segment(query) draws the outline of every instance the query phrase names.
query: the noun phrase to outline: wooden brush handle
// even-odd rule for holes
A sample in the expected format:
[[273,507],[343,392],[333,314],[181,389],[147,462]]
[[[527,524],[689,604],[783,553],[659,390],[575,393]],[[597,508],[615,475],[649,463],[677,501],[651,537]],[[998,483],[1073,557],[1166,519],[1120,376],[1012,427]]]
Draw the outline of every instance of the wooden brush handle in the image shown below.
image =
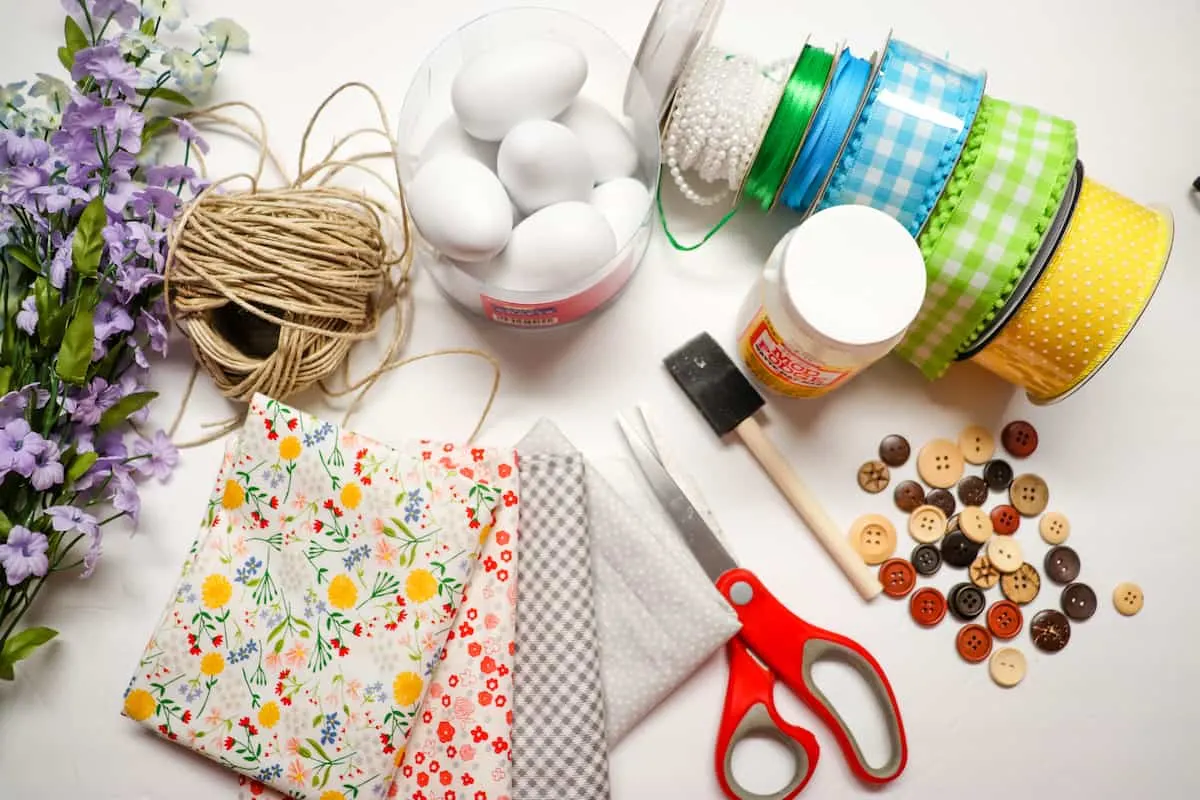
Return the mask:
[[767,437],[754,417],[749,417],[737,426],[735,431],[765,471],[772,479],[863,598],[870,601],[883,590],[876,576],[864,563],[861,557],[850,545],[846,537],[808,488],[800,479],[783,455]]

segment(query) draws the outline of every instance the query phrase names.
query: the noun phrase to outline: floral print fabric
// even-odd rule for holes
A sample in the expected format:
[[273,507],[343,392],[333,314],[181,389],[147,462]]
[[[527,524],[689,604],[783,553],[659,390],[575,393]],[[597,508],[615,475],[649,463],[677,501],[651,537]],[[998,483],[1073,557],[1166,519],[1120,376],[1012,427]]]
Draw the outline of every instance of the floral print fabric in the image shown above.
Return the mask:
[[392,781],[404,761],[409,734],[422,723],[423,705],[439,663],[461,639],[459,613],[464,587],[478,568],[480,549],[499,540],[500,516],[517,504],[517,483],[512,454],[423,442],[410,450],[394,450],[260,396],[253,401],[243,432],[227,452],[198,537],[175,594],[151,639],[124,699],[124,714],[244,775],[260,792],[264,783],[295,799],[330,800],[396,794]]

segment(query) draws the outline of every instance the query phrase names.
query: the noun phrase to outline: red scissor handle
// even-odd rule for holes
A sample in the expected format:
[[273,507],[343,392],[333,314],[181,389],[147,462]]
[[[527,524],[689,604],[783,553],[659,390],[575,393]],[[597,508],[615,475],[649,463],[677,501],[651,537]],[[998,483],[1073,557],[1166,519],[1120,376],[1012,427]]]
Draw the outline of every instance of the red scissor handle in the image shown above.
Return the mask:
[[[851,639],[809,624],[791,612],[773,596],[752,572],[738,568],[723,574],[715,585],[734,608],[743,626],[738,638],[759,658],[774,677],[789,687],[832,731],[849,765],[858,778],[870,784],[884,784],[898,777],[906,765],[908,752],[902,719],[892,688],[882,668],[870,653]],[[839,659],[855,668],[871,689],[887,721],[890,755],[885,763],[876,767],[868,764],[855,737],[837,711],[812,680],[811,667],[822,658]]]

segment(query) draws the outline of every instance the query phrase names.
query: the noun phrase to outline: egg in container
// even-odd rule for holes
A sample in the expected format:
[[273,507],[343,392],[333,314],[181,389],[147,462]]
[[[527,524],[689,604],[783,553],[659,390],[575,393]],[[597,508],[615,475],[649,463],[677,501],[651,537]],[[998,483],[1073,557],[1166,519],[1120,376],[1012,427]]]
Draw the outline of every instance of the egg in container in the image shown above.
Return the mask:
[[405,194],[414,226],[417,260],[430,272],[443,292],[462,307],[499,323],[526,328],[545,328],[576,321],[615,299],[632,277],[648,246],[660,159],[657,111],[629,57],[605,33],[575,15],[551,9],[516,8],[484,16],[455,31],[432,52],[418,70],[404,101],[398,131]]

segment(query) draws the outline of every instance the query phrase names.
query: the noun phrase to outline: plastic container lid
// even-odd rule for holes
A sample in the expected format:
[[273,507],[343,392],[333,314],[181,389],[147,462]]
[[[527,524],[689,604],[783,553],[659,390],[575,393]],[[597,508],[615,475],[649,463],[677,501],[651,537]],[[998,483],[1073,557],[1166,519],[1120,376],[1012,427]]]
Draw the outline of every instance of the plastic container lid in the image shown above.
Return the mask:
[[[644,82],[658,115],[660,128],[665,126],[677,87],[695,53],[706,44],[723,7],[723,0],[661,0],[648,24],[635,58],[634,66]],[[637,90],[636,83],[632,78],[625,97],[626,114],[631,114]]]

